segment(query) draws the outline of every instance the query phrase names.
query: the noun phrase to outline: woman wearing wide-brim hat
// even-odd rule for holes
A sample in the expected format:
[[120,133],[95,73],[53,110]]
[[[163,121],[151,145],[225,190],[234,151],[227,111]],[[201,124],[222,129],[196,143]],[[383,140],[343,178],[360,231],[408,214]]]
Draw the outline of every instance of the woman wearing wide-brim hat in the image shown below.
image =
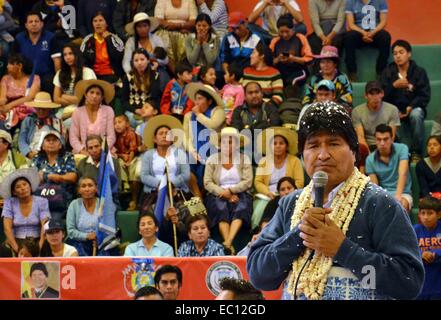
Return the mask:
[[187,96],[195,103],[192,111],[187,113],[184,117],[183,125],[185,134],[184,145],[191,157],[195,160],[191,167],[192,172],[194,175],[190,184],[192,189],[196,194],[200,194],[199,188],[203,188],[204,161],[210,156],[210,152],[206,146],[209,142],[210,134],[204,134],[205,130],[211,130],[219,133],[224,124],[225,120],[224,102],[215,89],[210,86],[199,83],[189,83],[186,88]]
[[338,49],[333,46],[324,46],[319,55],[315,55],[314,58],[318,60],[317,63],[320,70],[312,76],[308,81],[305,87],[305,95],[302,104],[304,105],[313,103],[316,99],[316,95],[318,83],[323,80],[328,80],[334,83],[336,90],[336,102],[342,104],[348,110],[352,110],[352,104],[353,100],[352,93],[352,87],[347,75],[339,70],[339,63],[340,59]]
[[[183,132],[181,122],[175,117],[168,115],[159,115],[150,119],[144,131],[144,141],[148,149],[142,156],[141,161],[140,178],[143,185],[143,190],[140,211],[143,212],[151,211],[153,204],[157,203],[158,190],[161,180],[166,174],[166,167],[168,170],[168,175],[173,191],[174,207],[178,207],[177,203],[183,201],[181,191],[186,199],[190,199],[191,195],[188,183],[190,176],[190,168],[187,156],[182,147]],[[167,217],[160,227],[161,240],[173,245],[173,230],[171,220],[172,216],[178,213],[175,211],[171,212],[167,211]],[[178,242],[186,240],[186,232],[184,224],[175,220],[177,227]]]
[[217,226],[224,241],[223,245],[234,253],[233,241],[242,227],[249,229],[250,225],[253,203],[251,192],[253,176],[252,164],[250,158],[240,152],[240,147],[241,141],[245,144],[250,141],[238,133],[237,129],[230,127],[226,127],[221,130],[220,148],[219,153],[211,155],[207,160],[205,167],[204,180],[204,185],[207,193],[205,200],[207,211],[211,221],[210,228]]
[[125,45],[123,64],[123,68],[126,73],[130,72],[132,68],[131,63],[133,52],[138,48],[144,48],[152,56],[156,47],[166,48],[161,38],[153,33],[159,26],[159,20],[154,17],[150,17],[147,13],[139,12],[133,17],[133,21],[129,23],[125,26],[125,30],[129,37]]
[[6,238],[6,246],[12,250],[13,255],[17,254],[22,244],[27,240],[32,241],[41,248],[44,240],[44,232],[43,227],[45,222],[51,217],[47,199],[32,195],[32,194],[38,187],[40,181],[37,169],[34,168],[16,170],[4,179],[0,187],[0,196],[5,199],[4,207],[2,212],[4,231]]
[[95,134],[101,136],[106,136],[108,145],[111,150],[116,140],[114,128],[114,110],[108,105],[112,101],[115,95],[115,88],[109,83],[102,80],[83,80],[78,82],[75,88],[75,94],[80,102],[79,106],[72,115],[72,122],[69,134],[69,138],[74,154],[81,154],[87,156],[86,145],[87,135]]
[[38,153],[41,142],[41,137],[43,133],[49,130],[54,130],[59,132],[63,137],[65,133],[65,129],[62,120],[56,117],[56,113],[61,106],[60,104],[53,102],[50,94],[42,91],[37,93],[33,101],[25,103],[27,107],[35,108],[35,113],[28,116],[22,123],[21,129],[19,133],[19,151],[30,159],[33,159]]
[[264,210],[269,200],[274,199],[277,195],[277,185],[279,180],[286,176],[291,177],[295,182],[296,188],[302,188],[304,185],[304,174],[302,165],[300,159],[296,156],[297,150],[297,133],[293,129],[282,127],[272,127],[261,132],[257,138],[257,148],[259,153],[266,155],[259,161],[254,183],[256,191],[257,202],[252,217],[252,228],[258,226]]

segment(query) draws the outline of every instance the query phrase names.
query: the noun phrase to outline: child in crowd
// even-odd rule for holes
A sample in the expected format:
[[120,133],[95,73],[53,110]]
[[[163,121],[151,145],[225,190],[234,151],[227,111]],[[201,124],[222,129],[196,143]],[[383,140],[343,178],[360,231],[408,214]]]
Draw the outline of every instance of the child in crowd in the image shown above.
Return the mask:
[[212,67],[210,67],[204,66],[200,68],[198,76],[198,81],[203,82],[201,83],[209,85],[217,90],[216,85],[215,87],[216,79],[216,70]]
[[[149,120],[158,114],[158,108],[153,105],[155,104],[151,103],[145,103],[142,108],[138,109],[134,112],[142,118],[143,122],[137,126],[135,132],[140,140],[141,142],[138,147],[138,152],[139,154],[144,153],[147,149],[144,139],[144,131],[146,127],[148,120]],[[139,160],[139,166],[141,162]]]
[[153,52],[153,56],[152,59],[157,61],[157,63],[161,66],[166,66],[169,62],[169,61],[166,50],[163,48],[158,46],[158,47],[155,48]]
[[176,67],[176,78],[169,81],[163,93],[160,109],[162,114],[171,115],[175,116],[182,122],[185,114],[191,111],[193,107],[193,103],[187,96],[185,91],[186,85],[192,82],[192,67],[187,63],[179,63]]
[[419,296],[419,299],[426,300],[434,300],[441,299],[441,221],[439,220],[441,216],[441,201],[432,197],[421,198],[419,205],[419,212],[418,214],[421,224],[416,224],[414,227],[418,240],[420,249],[422,254],[422,258],[425,268],[425,280],[423,288]]
[[25,241],[20,244],[22,245],[19,245],[18,257],[38,257],[40,254],[40,249],[37,243],[33,241],[29,240],[25,240]]
[[114,124],[116,135],[116,141],[115,146],[118,158],[122,167],[128,175],[131,193],[131,200],[127,209],[129,212],[137,209],[137,202],[141,184],[140,185],[139,177],[140,173],[135,169],[137,168],[138,156],[137,158],[139,139],[136,134],[134,129],[130,127],[130,123],[128,118],[125,114],[115,117]]
[[239,65],[234,63],[228,65],[224,77],[226,83],[221,92],[225,107],[226,121],[228,125],[231,125],[232,115],[235,108],[239,106],[243,105],[245,97],[243,86],[239,82],[243,76],[243,72]]
[[416,173],[419,185],[420,197],[425,197],[430,195],[433,197],[440,199],[441,195],[441,135],[433,135],[428,138],[426,146],[427,148],[427,157],[419,161],[416,166]]

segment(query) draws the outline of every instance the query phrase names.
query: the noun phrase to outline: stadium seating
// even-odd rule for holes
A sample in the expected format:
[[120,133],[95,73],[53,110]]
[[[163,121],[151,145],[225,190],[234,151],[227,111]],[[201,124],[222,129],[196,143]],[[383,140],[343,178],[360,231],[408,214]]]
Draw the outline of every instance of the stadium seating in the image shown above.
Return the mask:
[[430,81],[431,89],[431,100],[427,108],[427,114],[426,119],[429,120],[434,120],[437,114],[441,112],[441,80],[433,80],[435,81]]
[[410,166],[410,170],[412,182],[412,188],[413,206],[410,217],[412,221],[413,225],[414,224],[418,223],[418,207],[419,195],[420,189],[419,191],[419,186],[416,174],[416,164],[411,162]]
[[117,223],[122,232],[121,239],[121,243],[128,242],[132,243],[139,240],[140,236],[139,236],[137,224],[139,213],[138,211],[117,211]]
[[412,46],[412,59],[416,61],[419,66],[423,67],[426,71],[430,80],[441,80],[441,62],[440,58],[441,56],[441,44],[434,44],[432,45],[416,45]]

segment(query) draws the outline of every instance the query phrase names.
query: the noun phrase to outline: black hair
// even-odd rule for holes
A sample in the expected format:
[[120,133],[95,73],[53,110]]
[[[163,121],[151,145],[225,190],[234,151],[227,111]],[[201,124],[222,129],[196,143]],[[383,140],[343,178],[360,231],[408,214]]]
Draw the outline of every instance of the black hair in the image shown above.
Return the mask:
[[379,124],[375,129],[375,133],[389,133],[391,137],[393,136],[393,132],[391,127],[385,124]]
[[14,192],[13,192],[17,183],[20,181],[26,181],[29,185],[31,189],[31,195],[32,193],[32,186],[30,182],[26,177],[22,176],[23,177],[19,177],[14,180],[11,184],[11,195],[14,195]]
[[273,58],[271,53],[268,48],[263,42],[264,41],[258,41],[260,42],[256,45],[255,49],[261,57],[263,54],[264,58],[264,62],[267,64],[265,65],[271,66],[273,63]]
[[146,296],[150,296],[157,295],[161,297],[161,299],[164,299],[162,293],[156,288],[152,286],[144,286],[137,290],[134,297],[134,300],[137,300],[142,297]]
[[29,252],[32,257],[36,257],[41,256],[40,254],[40,250],[38,242],[34,241],[30,239],[25,239],[19,246],[19,252],[22,248],[26,248]]
[[186,228],[187,232],[190,232],[191,228],[191,225],[195,222],[201,220],[205,220],[208,228],[210,224],[208,216],[205,214],[196,214],[194,215],[190,215],[186,218],[185,223]]
[[286,14],[281,16],[280,16],[278,20],[277,21],[277,27],[278,29],[283,26],[288,28],[290,29],[294,29],[294,27],[293,16],[290,14]]
[[238,81],[243,77],[243,68],[236,62],[232,62],[234,63],[229,64],[227,68],[229,74],[235,76],[235,80]]
[[96,140],[98,141],[101,146],[103,142],[103,141],[102,137],[99,135],[92,134],[87,136],[85,144],[87,150],[87,145],[89,141]]
[[196,92],[195,96],[198,95],[205,97],[207,100],[211,100],[212,101],[208,108],[212,108],[216,107],[216,102],[214,98],[208,92],[201,90],[200,90]]
[[34,15],[38,17],[41,22],[45,22],[44,21],[40,12],[35,10],[32,10],[26,13],[24,21],[27,22],[29,16],[34,16]]
[[251,85],[257,85],[257,87],[258,87],[260,91],[262,91],[262,87],[258,82],[252,81],[250,82],[248,82],[244,87],[244,91],[246,94],[247,88]]
[[313,136],[320,132],[325,132],[340,136],[344,139],[355,156],[357,163],[360,158],[359,145],[357,135],[352,123],[350,115],[342,105],[332,101],[314,102],[306,111],[301,119],[298,134],[298,151],[302,154],[307,140]]
[[83,177],[79,178],[78,182],[78,186],[80,186],[81,182],[84,180],[88,179],[92,180],[95,184],[96,185],[98,185],[96,180],[97,179],[89,175],[84,175],[86,176],[81,176]]
[[179,285],[180,286],[182,286],[182,280],[183,278],[181,269],[179,267],[172,265],[165,265],[161,267],[155,272],[154,281],[157,288],[161,279],[162,275],[169,273],[174,273],[176,274]]
[[203,81],[203,79],[206,75],[210,69],[214,69],[214,70],[216,69],[212,66],[202,66],[199,71],[198,76],[198,81],[204,82]]
[[156,136],[159,130],[163,128],[166,128],[170,130],[172,129],[168,126],[164,124],[165,125],[161,125],[157,127],[154,131],[154,136]]
[[234,300],[265,300],[264,296],[263,296],[262,292],[253,287],[251,283],[245,280],[241,279],[230,278],[222,278],[219,283],[221,290],[225,290],[232,291],[234,295]]
[[108,24],[108,22],[105,15],[103,11],[97,11],[96,13],[92,15],[90,22],[90,24],[93,28],[93,21],[96,17],[101,16],[103,17],[107,24]]
[[33,264],[32,265],[30,271],[30,275],[32,275],[32,274],[35,270],[39,270],[43,272],[47,278],[48,276],[48,272],[45,264],[40,262],[38,262]]
[[429,141],[433,139],[435,139],[440,145],[441,143],[441,135],[432,135],[428,137],[426,144],[427,147],[429,142]]
[[137,229],[139,229],[139,226],[141,221],[143,217],[149,217],[153,220],[156,227],[159,227],[159,223],[157,218],[153,212],[147,211],[145,212],[143,212],[140,214],[139,215],[137,223]]
[[137,47],[140,39],[137,32],[136,27],[138,24],[142,22],[143,23],[147,23],[149,26],[149,34],[151,31],[150,29],[151,25],[149,20],[142,20],[144,21],[140,21],[135,24],[134,25],[134,33],[135,47]]
[[193,68],[192,67],[190,64],[184,61],[177,63],[175,71],[177,76],[182,74],[187,71],[188,72],[192,73]]
[[419,210],[423,210],[424,209],[429,210],[433,210],[437,212],[441,212],[441,200],[438,199],[430,196],[427,196],[419,200]]
[[156,47],[155,48],[153,51],[154,54],[156,59],[158,59],[162,60],[167,58],[167,54],[166,50],[162,47],[158,47],[160,46]]
[[289,147],[289,143],[290,144],[287,138],[281,135],[274,135],[271,140],[272,140],[271,143],[272,144],[274,143],[274,139],[277,137],[278,137],[282,138],[286,145]]
[[[209,26],[208,38],[210,41],[212,34],[214,31],[212,25],[212,21],[210,16],[208,14],[204,13],[200,13],[196,18],[195,25],[199,22],[201,22],[206,21]],[[197,38],[197,30],[195,26],[195,34]]]
[[100,90],[102,97],[102,101],[106,100],[105,99],[105,94],[104,96],[105,91],[104,90],[100,85],[96,84],[93,84],[86,88],[86,89],[82,98],[81,96],[80,106],[85,105],[85,96],[91,89],[98,88]]
[[412,47],[408,41],[399,39],[400,40],[397,40],[392,44],[391,49],[393,51],[395,47],[399,46],[404,48],[407,52],[412,52]]
[[24,74],[29,75],[32,73],[33,67],[33,62],[22,55],[18,53],[14,53],[8,56],[8,63],[13,65],[22,64],[23,67],[22,70]]
[[83,79],[83,68],[84,66],[83,57],[79,48],[76,44],[69,43],[63,46],[62,52],[61,67],[59,77],[61,87],[63,91],[68,91],[69,87],[72,80],[72,71],[70,66],[65,62],[63,53],[65,48],[70,48],[75,56],[75,62],[74,64],[76,68],[74,83],[75,84]]
[[286,176],[282,178],[278,181],[277,186],[277,191],[280,191],[281,186],[283,182],[287,182],[291,184],[294,188],[295,189],[297,189],[295,182],[295,181],[292,177]]
[[[148,52],[143,48],[139,48],[135,49],[132,55],[130,65],[131,63],[131,69],[132,67],[131,73],[134,77],[134,81],[136,88],[145,92],[150,92],[150,87],[152,82],[151,75],[152,73],[150,61],[150,56]],[[149,62],[147,65],[146,70],[140,75],[139,73],[135,71],[134,62],[134,58],[136,54],[141,54],[145,56]]]

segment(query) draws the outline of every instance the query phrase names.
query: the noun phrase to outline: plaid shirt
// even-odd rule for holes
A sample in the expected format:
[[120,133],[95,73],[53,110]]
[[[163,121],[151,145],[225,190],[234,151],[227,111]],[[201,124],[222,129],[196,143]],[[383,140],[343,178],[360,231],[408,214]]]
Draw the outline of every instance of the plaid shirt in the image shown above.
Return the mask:
[[134,151],[135,156],[138,152],[138,143],[139,139],[134,129],[132,128],[127,128],[129,129],[122,133],[116,133],[116,138],[115,147],[117,151],[117,155],[119,156],[123,154],[129,154]]
[[178,250],[178,257],[193,257],[216,256],[225,256],[223,246],[211,239],[209,239],[206,245],[200,254],[197,251],[193,241],[189,240],[181,244]]

